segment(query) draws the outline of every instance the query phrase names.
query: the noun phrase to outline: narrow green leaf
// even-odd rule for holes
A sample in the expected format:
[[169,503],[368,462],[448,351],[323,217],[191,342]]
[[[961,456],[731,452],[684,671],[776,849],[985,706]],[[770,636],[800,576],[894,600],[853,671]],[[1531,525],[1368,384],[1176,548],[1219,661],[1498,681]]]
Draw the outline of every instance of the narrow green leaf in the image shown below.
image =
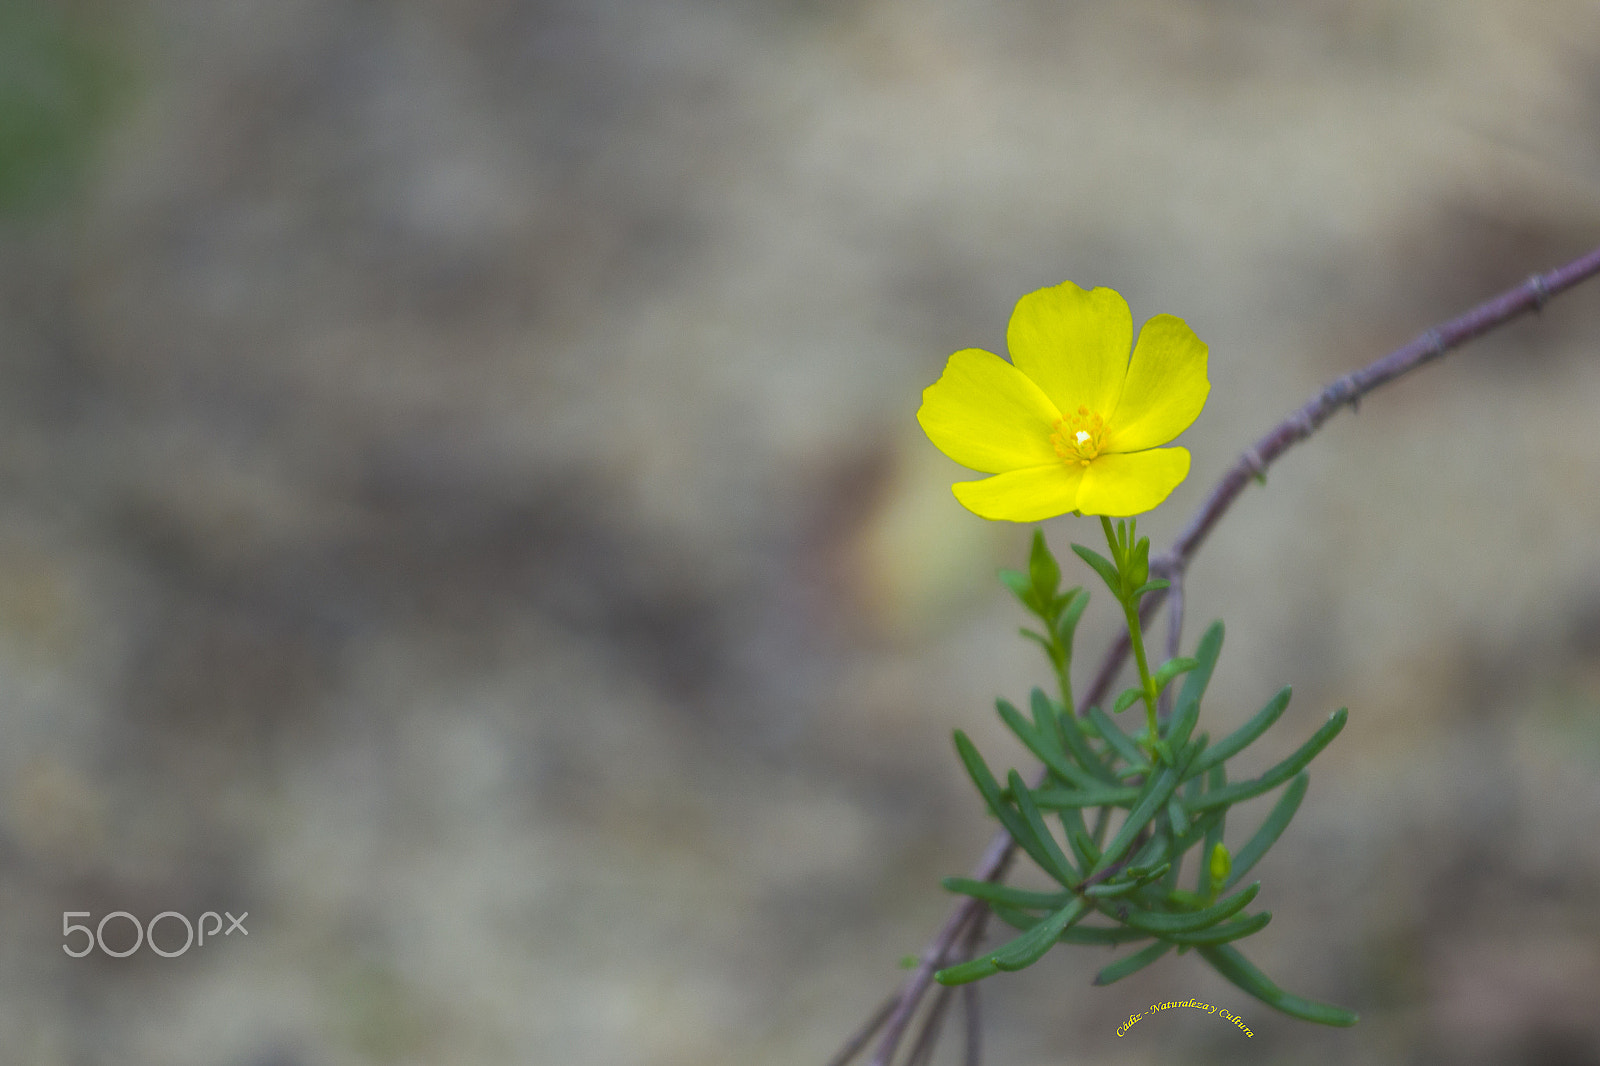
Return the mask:
[[1148,875],[1155,877],[1165,872],[1166,863],[1159,864],[1131,861],[1123,870],[1124,875],[1135,878],[1146,879]]
[[1059,748],[1046,741],[1028,720],[1007,701],[999,699],[996,705],[1000,717],[1030,751],[1041,760],[1056,777],[1075,787],[1095,788],[1100,784],[1091,774],[1070,763]]
[[1138,798],[1141,790],[1136,786],[1123,786],[1114,788],[1101,786],[1086,788],[1058,788],[1034,790],[1033,797],[1038,806],[1045,809],[1060,810],[1110,806],[1130,807]]
[[1147,868],[1166,863],[1175,856],[1172,837],[1164,831],[1157,831],[1151,835],[1149,840],[1128,860],[1131,867]]
[[1034,837],[1026,821],[1002,796],[1000,787],[970,739],[961,730],[955,730],[954,737],[959,756],[986,803],[1018,845],[1024,849],[1042,869],[1048,870],[1050,861],[1040,841]]
[[1135,772],[1145,772],[1149,770],[1148,762],[1129,736],[1108,716],[1097,707],[1091,705],[1086,716],[1095,726],[1110,748],[1128,764],[1128,770]]
[[1184,806],[1175,792],[1167,803],[1167,815],[1174,835],[1180,837],[1186,832],[1189,826],[1189,818]]
[[[1204,795],[1194,806],[1201,808],[1230,805],[1263,793],[1281,784],[1302,770],[1344,727],[1348,716],[1347,708],[1340,708],[1301,748],[1258,778],[1229,785]],[[1199,762],[1204,762],[1207,756],[1202,756]]]
[[1172,582],[1166,579],[1153,579],[1144,583],[1134,590],[1132,595],[1136,598],[1141,597],[1151,592],[1168,588]]
[[1042,701],[1050,705],[1055,720],[1060,728],[1067,749],[1072,753],[1078,764],[1088,770],[1092,775],[1108,784],[1116,785],[1120,782],[1116,775],[1094,751],[1074,712],[1069,709],[1056,706],[1042,690],[1035,688],[1031,695],[1036,717],[1040,714],[1037,705]]
[[1062,931],[1086,912],[1088,904],[1080,898],[1074,898],[1071,902],[1024,934],[993,952],[990,957],[999,969],[1005,971],[1019,970],[1031,965],[1044,955],[1058,940]]
[[1196,669],[1199,664],[1197,659],[1188,657],[1181,657],[1168,660],[1160,665],[1152,676],[1158,690],[1164,689],[1169,684],[1173,678]]
[[1027,930],[1033,928],[1045,915],[1034,911],[1013,907],[1003,903],[989,902],[989,908],[995,916],[1008,925],[1019,930]]
[[1030,576],[1026,573],[1014,570],[1003,569],[998,572],[999,578],[1026,608],[1032,613],[1042,617],[1044,612],[1034,593]]
[[[1087,828],[1079,808],[1059,808],[1056,814],[1062,825],[1066,838],[1076,860],[1076,864],[1079,869],[1088,870],[1092,865],[1094,859],[1080,849],[1078,837],[1081,836],[1087,839]],[[1034,793],[1036,803],[1039,792]]]
[[1079,923],[1066,928],[1060,938],[1063,942],[1086,945],[1115,945],[1133,942],[1150,938],[1152,934],[1122,926],[1112,927],[1085,926]]
[[1256,832],[1232,860],[1232,867],[1230,875],[1222,887],[1224,891],[1242,879],[1266,853],[1281,835],[1295,814],[1308,788],[1309,775],[1303,771],[1291,782]]
[[1285,686],[1255,715],[1238,729],[1217,743],[1202,761],[1199,770],[1204,771],[1227,760],[1254,741],[1279,718],[1289,703],[1292,693],[1291,686]]
[[1238,987],[1279,1011],[1304,1020],[1332,1026],[1345,1027],[1353,1026],[1359,1019],[1356,1013],[1338,1007],[1302,998],[1283,991],[1235,949],[1227,944],[1197,946],[1197,950],[1220,974]]
[[1078,544],[1072,544],[1072,550],[1090,566],[1101,577],[1113,594],[1120,602],[1122,598],[1121,580],[1115,565],[1093,550]]
[[1081,857],[1087,856],[1090,860],[1089,865],[1091,869],[1098,864],[1102,852],[1093,839],[1086,833],[1071,831],[1071,841],[1074,851]]
[[1158,940],[1135,953],[1108,966],[1099,971],[1092,982],[1095,986],[1104,986],[1115,982],[1154,962],[1171,949],[1172,945]]
[[1188,675],[1178,697],[1174,713],[1187,701],[1198,703],[1208,685],[1220,655],[1226,629],[1220,619],[1210,625],[1196,647],[1194,655],[1197,665]]
[[935,980],[944,985],[957,985],[980,979],[1002,970],[1010,971],[1024,968],[1043,956],[1057,940],[1064,929],[1083,914],[1088,907],[1083,900],[1075,898],[1047,918],[1036,922],[1024,933],[1001,947],[961,964],[934,973]]
[[1020,774],[1014,768],[1008,775],[1008,784],[1019,809],[1036,839],[1041,843],[1043,852],[1049,861],[1048,865],[1042,864],[1045,871],[1067,887],[1077,886],[1081,878],[1061,849],[1033,801],[1031,793]]
[[1089,874],[1098,873],[1122,857],[1141,829],[1148,825],[1154,815],[1168,799],[1176,787],[1178,779],[1175,771],[1168,766],[1151,777],[1143,787],[1143,796],[1130,812],[1114,838],[1107,846]]
[[1142,698],[1144,694],[1142,689],[1138,687],[1129,687],[1119,694],[1113,705],[1113,713],[1120,714]]
[[[1203,815],[1202,820],[1210,819],[1204,831],[1202,855],[1210,855],[1215,846],[1223,842],[1227,807],[1219,807],[1208,815]],[[1213,791],[1220,789],[1226,785],[1226,767],[1220,764],[1210,769],[1206,779],[1207,788]],[[1202,864],[1199,874],[1200,880],[1197,890],[1204,892],[1207,872]],[[1240,868],[1236,856],[1233,869],[1237,872]],[[1232,885],[1223,885],[1223,891]],[[1198,783],[1200,779],[1195,777],[1194,783]]]
[[1176,944],[1188,945],[1215,944],[1237,940],[1252,935],[1269,924],[1272,916],[1270,912],[1262,912],[1258,914],[1218,924],[1206,929],[1189,933],[1175,933],[1163,934],[1167,939]]
[[1053,627],[1056,638],[1065,653],[1065,657],[1070,663],[1076,628],[1089,602],[1089,593],[1080,586],[1072,589],[1058,598],[1057,602],[1060,607],[1060,612]]
[[[1085,945],[1115,945],[1151,939],[1153,934],[1123,926],[1108,927],[1100,926],[1087,926],[1080,923],[1069,925],[1058,938],[1062,942]],[[1035,927],[1044,916],[1000,903],[991,903],[990,907],[993,914],[1007,925],[1020,930],[1029,930]]]
[[1201,910],[1190,912],[1160,912],[1127,908],[1119,907],[1111,913],[1124,924],[1160,935],[1198,931],[1231,917],[1250,903],[1260,891],[1260,882],[1255,882],[1237,893]]
[[1056,752],[1065,755],[1062,732],[1057,716],[1055,705],[1048,697],[1041,699],[1034,697],[1045,695],[1036,687],[1030,694],[1030,708],[1032,712],[1033,724],[1041,740],[1046,743]]
[[1036,643],[1044,650],[1053,663],[1057,655],[1057,650],[1047,637],[1027,627],[1019,627],[1019,635]]
[[941,883],[945,889],[952,892],[971,896],[989,902],[1024,908],[1044,910],[1055,910],[1074,898],[1071,892],[1048,893],[1032,891],[988,881],[982,881],[961,877],[945,877]]
[[963,963],[934,972],[934,979],[942,985],[953,986],[969,983],[992,975],[999,972],[999,968],[990,956],[982,956]]
[[1091,886],[1083,890],[1083,895],[1093,900],[1104,900],[1113,899],[1128,895],[1140,886],[1136,879],[1110,881]]

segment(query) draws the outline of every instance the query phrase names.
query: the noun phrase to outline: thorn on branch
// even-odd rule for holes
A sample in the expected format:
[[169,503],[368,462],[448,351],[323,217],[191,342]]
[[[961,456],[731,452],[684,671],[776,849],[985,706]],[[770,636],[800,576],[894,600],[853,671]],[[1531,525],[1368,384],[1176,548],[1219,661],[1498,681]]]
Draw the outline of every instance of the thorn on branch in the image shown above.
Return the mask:
[[1265,484],[1266,463],[1261,456],[1257,447],[1253,446],[1242,454],[1241,461],[1250,472],[1252,477],[1261,484]]
[[1537,273],[1529,276],[1526,284],[1533,297],[1535,312],[1540,312],[1552,294],[1543,276]]

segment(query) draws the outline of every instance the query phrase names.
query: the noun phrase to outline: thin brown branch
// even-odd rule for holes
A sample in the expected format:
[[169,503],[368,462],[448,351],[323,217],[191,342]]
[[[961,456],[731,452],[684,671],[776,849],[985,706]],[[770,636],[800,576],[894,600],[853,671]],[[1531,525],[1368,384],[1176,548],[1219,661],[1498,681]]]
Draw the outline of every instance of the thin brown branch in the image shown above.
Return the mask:
[[965,1026],[965,1043],[964,1066],[981,1066],[982,1033],[979,994],[980,982],[970,982],[962,988]]
[[902,993],[894,993],[887,997],[874,1013],[846,1042],[837,1054],[828,1061],[827,1066],[847,1066],[860,1052],[883,1025],[903,999]]
[[942,1031],[954,990],[951,986],[941,986],[935,995],[932,1008],[905,1062],[905,1066],[926,1066],[931,1061],[939,1036]]
[[[1266,433],[1225,473],[1167,551],[1151,561],[1151,574],[1170,578],[1176,589],[1194,555],[1251,479],[1260,479],[1268,467],[1291,446],[1308,438],[1342,406],[1356,407],[1361,398],[1383,385],[1528,312],[1540,310],[1553,297],[1600,272],[1599,248],[1546,273],[1531,275],[1527,281],[1480,304],[1459,316],[1425,331],[1413,341],[1358,370],[1336,379]],[[902,986],[898,1000],[871,1066],[888,1066],[918,1003],[964,928],[987,909],[979,900],[965,896],[923,953],[918,966]],[[1125,632],[1108,650],[1090,686],[1079,701],[1079,713],[1102,701],[1130,651]],[[998,880],[1011,858],[1015,847],[1003,831],[992,839],[972,875],[977,880]],[[1165,594],[1155,591],[1141,603],[1141,620],[1149,620]],[[1172,633],[1181,625],[1181,605],[1175,611]]]

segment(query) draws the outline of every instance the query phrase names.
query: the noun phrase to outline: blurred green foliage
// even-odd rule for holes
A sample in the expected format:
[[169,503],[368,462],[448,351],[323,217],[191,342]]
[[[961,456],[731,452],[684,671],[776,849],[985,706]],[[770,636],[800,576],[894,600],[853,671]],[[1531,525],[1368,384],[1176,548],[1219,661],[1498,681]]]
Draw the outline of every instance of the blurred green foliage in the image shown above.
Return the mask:
[[96,17],[98,9],[39,0],[0,0],[0,217],[26,216],[59,206],[81,187],[100,133],[105,127],[119,90],[126,82],[124,66],[108,35],[109,21]]

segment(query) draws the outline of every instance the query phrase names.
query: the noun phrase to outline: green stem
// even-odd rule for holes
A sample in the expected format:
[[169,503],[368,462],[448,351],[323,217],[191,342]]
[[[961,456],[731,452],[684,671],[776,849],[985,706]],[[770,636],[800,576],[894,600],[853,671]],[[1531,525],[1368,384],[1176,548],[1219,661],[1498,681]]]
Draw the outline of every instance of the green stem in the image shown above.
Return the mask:
[[[1142,634],[1142,626],[1138,615],[1137,598],[1128,591],[1119,595],[1124,611],[1130,637],[1130,642],[1140,678],[1147,714],[1149,745],[1152,755],[1159,750],[1159,729],[1156,710],[1158,695],[1154,680],[1149,670]],[[1113,558],[1121,575],[1126,573],[1127,558],[1119,546],[1109,517],[1102,515],[1101,521]]]

